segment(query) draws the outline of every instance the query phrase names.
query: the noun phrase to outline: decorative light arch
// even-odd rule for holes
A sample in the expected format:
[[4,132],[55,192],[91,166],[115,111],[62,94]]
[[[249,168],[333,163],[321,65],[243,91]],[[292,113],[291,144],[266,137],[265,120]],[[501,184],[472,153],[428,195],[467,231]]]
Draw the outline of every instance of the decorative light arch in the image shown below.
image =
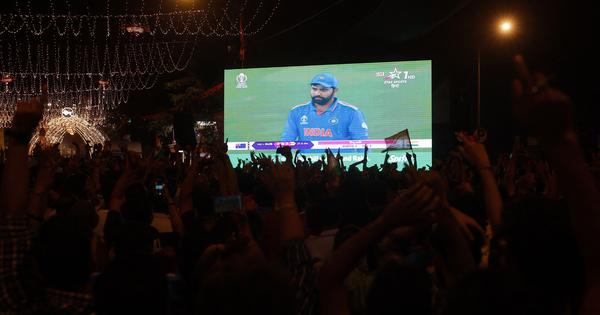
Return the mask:
[[[69,116],[63,115],[63,116],[54,118],[48,121],[46,128],[45,140],[48,145],[62,142],[66,133],[73,135],[78,134],[84,141],[89,142],[92,146],[96,144],[103,144],[106,138],[104,134],[101,131],[84,119],[74,115]],[[38,130],[31,139],[29,146],[29,154],[32,154],[37,143],[40,142],[40,135]]]

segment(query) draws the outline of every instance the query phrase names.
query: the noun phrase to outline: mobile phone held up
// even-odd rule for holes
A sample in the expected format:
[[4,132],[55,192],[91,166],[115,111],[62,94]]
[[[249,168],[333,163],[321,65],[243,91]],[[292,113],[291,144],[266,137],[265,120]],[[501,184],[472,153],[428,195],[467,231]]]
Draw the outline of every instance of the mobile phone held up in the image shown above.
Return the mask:
[[162,195],[164,191],[164,184],[162,180],[161,179],[157,179],[154,186],[155,191],[157,195]]
[[242,209],[242,201],[240,195],[233,195],[231,196],[224,196],[215,198],[214,205],[215,213],[219,214],[223,214],[237,212]]

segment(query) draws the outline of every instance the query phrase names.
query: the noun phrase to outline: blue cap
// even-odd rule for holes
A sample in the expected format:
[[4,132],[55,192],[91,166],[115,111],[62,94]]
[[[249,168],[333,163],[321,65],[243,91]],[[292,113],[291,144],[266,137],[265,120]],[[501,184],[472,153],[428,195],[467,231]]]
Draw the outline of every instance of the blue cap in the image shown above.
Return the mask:
[[320,73],[315,76],[311,81],[311,85],[321,85],[328,88],[337,88],[338,84],[337,79],[332,74],[328,73]]

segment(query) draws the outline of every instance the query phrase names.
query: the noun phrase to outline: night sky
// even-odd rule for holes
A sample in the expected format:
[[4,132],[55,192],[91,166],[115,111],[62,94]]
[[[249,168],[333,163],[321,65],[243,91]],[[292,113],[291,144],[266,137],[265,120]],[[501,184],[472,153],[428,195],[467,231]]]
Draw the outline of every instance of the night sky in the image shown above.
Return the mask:
[[[584,141],[593,145],[600,128],[596,121],[599,116],[596,98],[598,89],[593,79],[598,69],[598,50],[594,47],[596,13],[589,4],[573,1],[542,0],[530,1],[412,1],[386,0],[357,1],[294,1],[286,0],[271,23],[261,34],[247,40],[246,67],[254,67],[426,59],[433,59],[433,100],[434,146],[437,152],[443,154],[455,144],[452,131],[473,128],[474,115],[473,110],[476,98],[476,53],[479,46],[481,54],[481,89],[482,125],[489,130],[491,151],[510,150],[513,135],[519,132],[511,117],[510,81],[514,75],[511,56],[518,52],[524,55],[531,68],[551,74],[554,78],[551,83],[569,93],[575,101],[577,124]],[[240,42],[236,38],[205,42],[206,49],[196,55],[191,72],[199,73],[203,80],[212,83],[221,82],[223,69],[241,67],[236,53]],[[516,33],[510,38],[501,38],[494,31],[499,17],[511,15],[518,24]],[[133,98],[129,106],[135,106],[139,98]],[[141,102],[147,102],[149,97],[140,97]]]
[[[516,52],[522,53],[532,68],[551,74],[554,78],[551,84],[565,90],[575,100],[577,125],[585,141],[595,141],[600,128],[596,121],[598,116],[596,77],[598,66],[598,50],[595,46],[598,15],[590,3],[579,1],[538,0],[528,1],[466,1],[456,0],[434,1],[376,0],[364,1],[338,0],[281,0],[281,5],[269,25],[258,35],[246,38],[246,56],[245,67],[255,67],[427,59],[433,60],[433,100],[434,148],[439,152],[446,152],[453,144],[452,131],[473,128],[473,109],[476,98],[476,64],[477,48],[481,53],[481,83],[482,125],[489,131],[492,150],[509,150],[513,135],[518,132],[511,119],[510,81],[514,74],[511,59]],[[194,74],[208,86],[222,82],[223,69],[241,67],[238,57],[239,39],[234,37],[201,40],[191,66],[186,72],[163,77],[166,81]],[[123,111],[132,115],[145,114],[169,107],[167,94],[159,83],[155,89],[135,92],[128,103],[123,106]],[[517,32],[509,39],[501,39],[493,32],[499,17],[510,15],[517,21]],[[101,10],[106,2],[89,0],[93,10]],[[153,0],[145,0],[147,7],[152,8]],[[264,3],[267,9],[274,0],[268,0]],[[115,8],[118,2],[110,1]]]

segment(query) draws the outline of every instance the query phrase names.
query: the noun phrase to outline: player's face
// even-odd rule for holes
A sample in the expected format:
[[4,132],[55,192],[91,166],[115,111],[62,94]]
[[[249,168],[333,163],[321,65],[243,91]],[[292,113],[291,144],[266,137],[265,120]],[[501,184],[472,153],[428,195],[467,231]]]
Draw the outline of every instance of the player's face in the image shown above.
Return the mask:
[[311,96],[313,103],[320,105],[324,105],[326,104],[334,97],[335,93],[335,89],[331,88],[328,88],[321,85],[312,85],[311,88]]

